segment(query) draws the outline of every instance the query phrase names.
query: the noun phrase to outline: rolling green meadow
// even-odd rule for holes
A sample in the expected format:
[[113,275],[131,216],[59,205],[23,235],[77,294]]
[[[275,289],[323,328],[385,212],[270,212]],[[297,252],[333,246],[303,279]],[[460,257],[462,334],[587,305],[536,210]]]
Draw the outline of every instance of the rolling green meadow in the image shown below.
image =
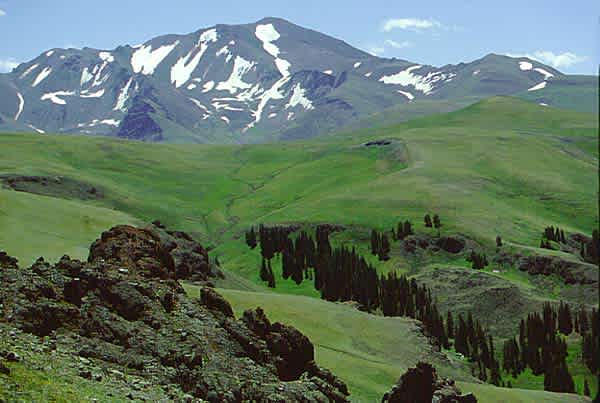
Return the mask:
[[[329,368],[348,384],[354,401],[376,401],[406,369],[422,358],[432,361],[442,375],[456,378],[464,392],[473,391],[480,402],[553,402],[584,401],[581,396],[555,394],[533,389],[543,388],[543,377],[513,380],[514,390],[480,383],[451,351],[445,355],[431,350],[411,319],[368,315],[347,305],[322,301],[309,282],[279,281],[275,290],[267,289],[258,276],[260,253],[247,247],[242,237],[250,225],[294,223],[309,228],[320,223],[341,224],[345,230],[332,236],[332,243],[353,245],[382,272],[395,270],[428,282],[442,307],[457,305],[480,316],[521,314],[545,301],[569,300],[593,304],[597,301],[583,301],[578,288],[564,285],[557,277],[538,279],[512,268],[495,272],[491,267],[475,275],[462,257],[429,254],[413,261],[400,253],[394,243],[389,261],[380,264],[368,251],[370,229],[389,230],[400,220],[412,220],[417,231],[425,231],[422,222],[424,213],[440,214],[443,233],[460,234],[491,250],[496,236],[501,235],[508,250],[526,253],[551,253],[538,247],[541,232],[546,225],[557,225],[569,232],[589,233],[598,226],[598,121],[593,114],[554,109],[510,97],[494,97],[450,113],[419,118],[385,128],[363,129],[297,142],[248,145],[194,145],[154,144],[96,137],[0,133],[0,174],[63,176],[98,187],[105,197],[95,200],[82,200],[20,192],[0,187],[0,247],[26,266],[42,256],[53,262],[65,253],[84,260],[90,243],[112,225],[127,223],[140,225],[158,219],[169,227],[189,232],[209,248],[211,257],[217,257],[228,277],[217,285],[239,316],[244,309],[262,306],[271,320],[289,323],[308,335],[315,345],[318,364]],[[505,288],[521,302],[520,308],[492,311],[493,304],[477,306],[472,298],[485,298],[489,289]],[[579,391],[585,377],[596,392],[595,380],[577,358],[578,340],[569,340],[570,366]],[[450,287],[469,276],[477,277],[480,288]],[[500,334],[521,318],[496,317]],[[372,140],[389,140],[387,146],[364,146]],[[199,289],[188,283],[186,290],[194,296]],[[280,269],[277,258],[272,263],[277,275]]]

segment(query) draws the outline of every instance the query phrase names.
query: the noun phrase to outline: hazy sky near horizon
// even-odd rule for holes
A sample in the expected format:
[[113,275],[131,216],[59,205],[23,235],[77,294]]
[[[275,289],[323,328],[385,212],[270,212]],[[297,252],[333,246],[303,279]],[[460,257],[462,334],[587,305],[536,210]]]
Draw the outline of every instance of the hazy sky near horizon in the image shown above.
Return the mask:
[[111,49],[123,44],[138,44],[161,34],[190,32],[217,24],[234,24],[254,22],[266,16],[282,17],[294,23],[341,39],[356,47],[384,57],[396,57],[420,63],[438,66],[477,59],[489,53],[529,56],[567,73],[597,74],[600,60],[600,1],[586,0],[559,1],[517,0],[492,1],[480,0],[428,1],[424,2],[408,1],[301,0],[209,1],[187,0],[105,0],[98,2],[75,0],[0,0],[0,71],[9,71],[19,63],[30,60],[51,47],[88,47]]

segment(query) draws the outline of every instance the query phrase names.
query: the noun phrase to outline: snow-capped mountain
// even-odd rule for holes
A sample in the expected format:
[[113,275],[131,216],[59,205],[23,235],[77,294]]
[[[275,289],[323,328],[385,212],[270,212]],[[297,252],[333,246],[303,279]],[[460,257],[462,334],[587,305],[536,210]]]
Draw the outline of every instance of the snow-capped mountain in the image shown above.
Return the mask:
[[438,100],[540,91],[563,74],[533,60],[490,55],[471,63],[436,67],[417,64],[403,60],[379,58],[354,48],[344,42],[280,19],[267,18],[252,24],[240,25],[219,25],[185,35],[168,35],[155,38],[136,46],[121,46],[113,50],[83,49],[52,49],[0,76],[0,129],[60,133],[83,133],[155,141],[192,142],[249,142],[270,139],[300,138],[318,135],[385,108],[426,99]]

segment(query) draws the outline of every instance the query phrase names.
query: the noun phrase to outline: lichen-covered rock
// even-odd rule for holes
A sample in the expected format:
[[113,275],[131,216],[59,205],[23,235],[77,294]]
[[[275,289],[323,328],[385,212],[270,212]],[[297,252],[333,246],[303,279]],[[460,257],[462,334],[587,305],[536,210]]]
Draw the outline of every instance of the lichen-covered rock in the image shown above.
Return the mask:
[[54,265],[40,259],[29,268],[19,268],[15,259],[0,253],[0,321],[35,335],[54,337],[58,334],[73,340],[72,355],[88,360],[96,360],[120,367],[122,372],[144,378],[148,383],[156,385],[176,385],[182,393],[213,402],[264,401],[294,401],[313,402],[346,401],[347,391],[345,384],[323,369],[315,369],[313,347],[309,340],[296,329],[277,323],[272,325],[262,310],[249,311],[239,320],[235,319],[230,304],[211,288],[203,287],[200,300],[192,300],[185,293],[178,279],[211,280],[217,274],[209,268],[207,251],[186,234],[170,231],[156,225],[146,228],[118,226],[106,232],[92,244],[87,263],[64,256]]

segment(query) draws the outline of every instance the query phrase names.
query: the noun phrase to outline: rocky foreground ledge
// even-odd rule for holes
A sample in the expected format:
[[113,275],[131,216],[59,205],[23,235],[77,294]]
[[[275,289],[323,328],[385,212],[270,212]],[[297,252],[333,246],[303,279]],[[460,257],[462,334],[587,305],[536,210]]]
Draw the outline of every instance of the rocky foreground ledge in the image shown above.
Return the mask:
[[[210,264],[206,250],[185,233],[168,231],[158,222],[146,228],[118,226],[105,232],[91,246],[87,263],[63,256],[55,265],[40,259],[29,268],[20,268],[15,259],[0,251],[0,326],[17,339],[21,333],[27,338],[43,340],[43,352],[71,355],[74,362],[85,363],[78,375],[92,381],[101,379],[103,374],[127,374],[137,380],[137,390],[161,386],[172,400],[205,400],[213,402],[260,401],[346,402],[348,394],[347,386],[329,371],[314,363],[314,348],[309,339],[293,327],[271,322],[260,308],[246,311],[240,319],[235,319],[230,304],[210,287],[203,287],[199,300],[188,297],[178,281],[185,279],[209,283],[222,274],[218,268]],[[0,350],[5,360],[12,353]]]

